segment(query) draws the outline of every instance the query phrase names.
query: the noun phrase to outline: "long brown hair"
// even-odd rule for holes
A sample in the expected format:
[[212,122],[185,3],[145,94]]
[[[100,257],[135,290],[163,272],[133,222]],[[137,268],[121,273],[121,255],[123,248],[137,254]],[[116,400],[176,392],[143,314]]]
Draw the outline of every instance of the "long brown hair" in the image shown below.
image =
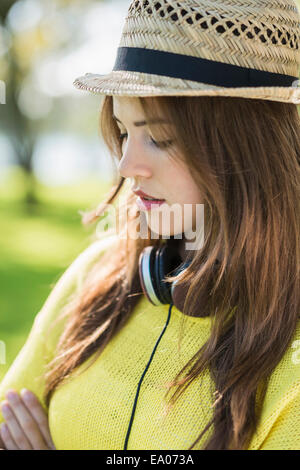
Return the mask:
[[[204,246],[195,254],[192,263],[179,282],[190,282],[183,313],[185,318],[192,312],[194,297],[204,298],[203,308],[212,320],[211,334],[208,340],[177,375],[166,394],[173,393],[169,401],[171,407],[186,388],[208,368],[217,393],[212,419],[188,449],[193,449],[209,429],[214,429],[201,449],[246,449],[256,428],[269,377],[291,343],[296,327],[300,310],[299,287],[299,258],[300,120],[296,105],[276,102],[241,98],[215,97],[138,97],[146,117],[164,116],[175,125],[168,128],[155,126],[151,131],[155,139],[167,138],[174,143],[168,148],[171,158],[181,158],[188,166],[203,196],[206,217]],[[161,240],[154,240],[149,238],[119,238],[114,247],[89,274],[81,292],[67,306],[65,313],[68,318],[58,344],[55,358],[49,364],[46,380],[45,400],[48,405],[54,391],[79,365],[96,352],[95,361],[113,336],[124,326],[141,294],[138,271],[138,257],[145,246],[161,244]],[[133,195],[125,191],[124,179],[117,176],[115,185],[98,208],[84,214],[83,223],[92,223],[100,219],[108,204],[117,202],[121,194],[126,194],[126,204],[118,206],[118,211],[125,214],[128,225],[135,223],[139,214]],[[100,115],[100,131],[113,159],[122,157],[122,149],[119,129],[113,117],[112,96],[105,96]],[[220,262],[216,271],[211,270],[217,258]]]

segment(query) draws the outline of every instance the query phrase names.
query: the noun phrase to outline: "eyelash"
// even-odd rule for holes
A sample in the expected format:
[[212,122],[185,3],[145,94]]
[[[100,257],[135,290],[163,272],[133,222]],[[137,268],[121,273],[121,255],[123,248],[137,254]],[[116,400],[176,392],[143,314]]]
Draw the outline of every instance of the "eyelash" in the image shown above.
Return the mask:
[[[171,144],[172,142],[171,140],[165,141],[167,142],[162,142],[158,143],[158,142],[151,138],[151,142],[158,148],[164,148]],[[122,134],[120,134],[120,138],[122,142],[124,138],[124,137],[128,136],[127,132]]]

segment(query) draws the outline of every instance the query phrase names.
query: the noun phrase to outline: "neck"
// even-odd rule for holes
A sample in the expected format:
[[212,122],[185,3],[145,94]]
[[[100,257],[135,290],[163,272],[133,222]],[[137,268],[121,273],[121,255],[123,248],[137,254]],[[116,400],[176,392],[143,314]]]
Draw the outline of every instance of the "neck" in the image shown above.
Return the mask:
[[176,244],[178,248],[178,252],[183,262],[184,261],[185,261],[187,257],[191,252],[193,253],[197,250],[191,250],[186,248],[186,244],[194,242],[196,237],[192,240],[187,240],[183,233],[182,238],[183,239],[172,239],[174,240],[171,242]]

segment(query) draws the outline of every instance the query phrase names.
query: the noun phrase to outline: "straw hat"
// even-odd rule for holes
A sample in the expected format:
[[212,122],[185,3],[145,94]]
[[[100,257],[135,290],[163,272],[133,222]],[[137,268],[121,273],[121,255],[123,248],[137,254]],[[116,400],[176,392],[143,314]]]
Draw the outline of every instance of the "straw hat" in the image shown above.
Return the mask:
[[293,0],[220,0],[216,1],[200,0],[133,0],[129,6],[118,49],[115,64],[111,73],[103,75],[88,72],[74,81],[74,87],[102,95],[143,96],[175,95],[180,96],[223,96],[253,98],[300,104],[300,14]]

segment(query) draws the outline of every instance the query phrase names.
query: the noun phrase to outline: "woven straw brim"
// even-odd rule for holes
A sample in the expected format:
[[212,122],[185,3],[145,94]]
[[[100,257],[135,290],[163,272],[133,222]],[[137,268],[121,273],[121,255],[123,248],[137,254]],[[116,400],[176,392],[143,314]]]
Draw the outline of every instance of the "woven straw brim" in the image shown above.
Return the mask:
[[92,93],[105,95],[130,96],[134,97],[141,96],[217,96],[238,97],[267,100],[283,102],[296,104],[300,104],[300,87],[257,87],[227,88],[187,80],[170,78],[165,76],[146,74],[138,72],[118,71],[112,71],[111,73],[104,75],[88,73],[83,76],[76,78],[73,84],[76,88],[88,91]]

